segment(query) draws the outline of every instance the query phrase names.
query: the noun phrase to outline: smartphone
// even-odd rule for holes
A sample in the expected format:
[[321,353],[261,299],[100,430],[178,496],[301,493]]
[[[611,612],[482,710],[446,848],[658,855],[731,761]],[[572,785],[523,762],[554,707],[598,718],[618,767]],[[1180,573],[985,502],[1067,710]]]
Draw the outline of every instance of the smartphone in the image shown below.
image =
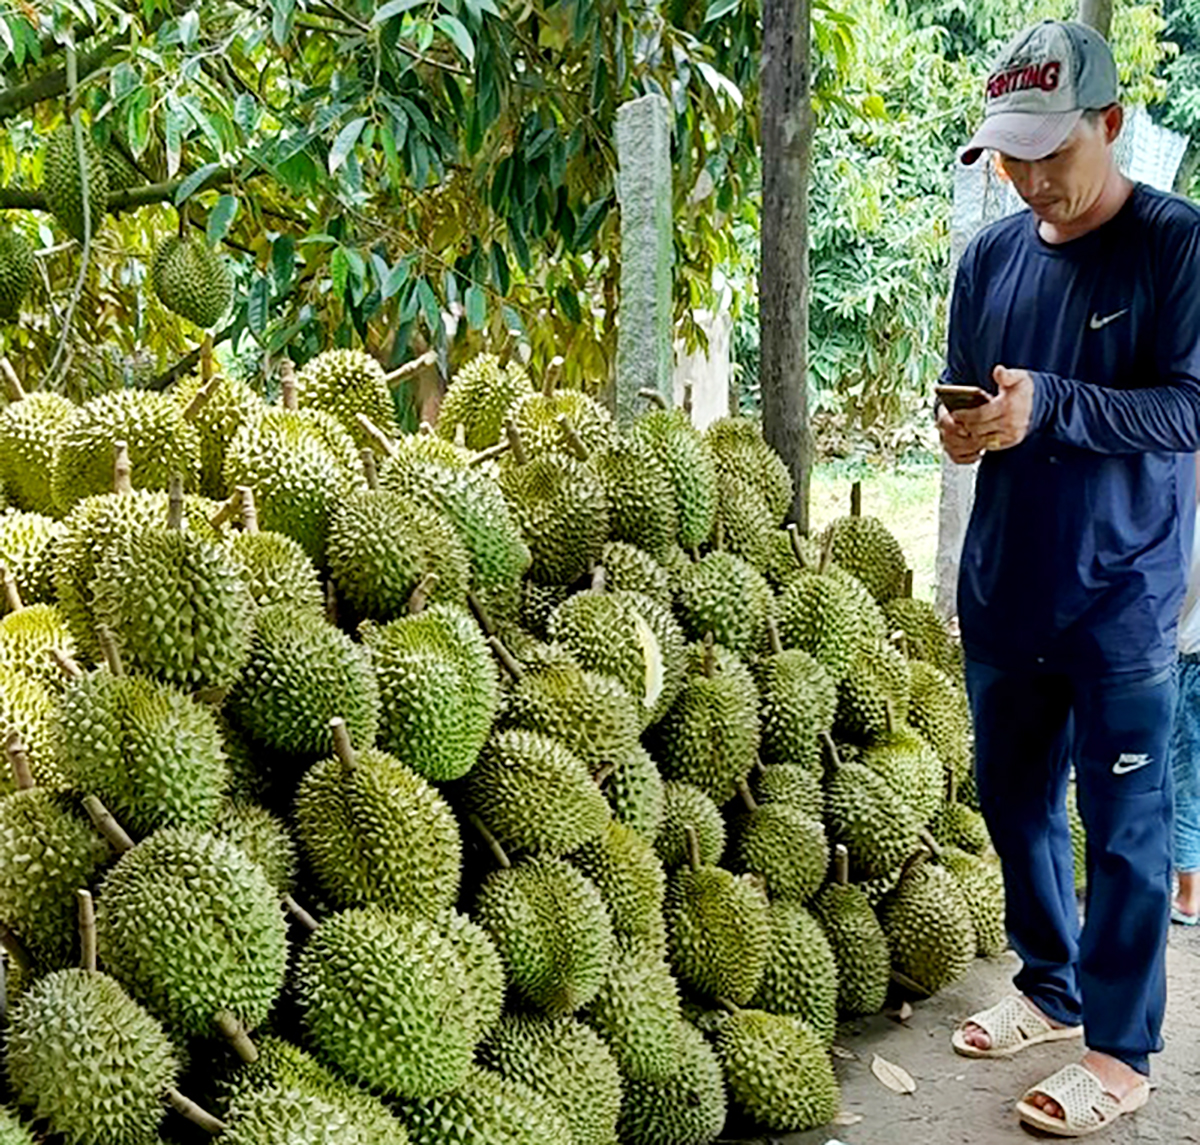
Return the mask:
[[952,385],[936,385],[935,392],[944,407],[951,412],[967,409],[976,408],[985,404],[990,400],[990,395],[984,390],[976,387]]

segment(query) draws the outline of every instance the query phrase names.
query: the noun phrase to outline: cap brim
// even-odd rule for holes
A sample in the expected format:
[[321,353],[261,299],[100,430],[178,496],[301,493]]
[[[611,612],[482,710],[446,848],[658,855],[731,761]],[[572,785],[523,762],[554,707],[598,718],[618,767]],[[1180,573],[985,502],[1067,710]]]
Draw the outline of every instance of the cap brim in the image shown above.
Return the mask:
[[1032,161],[1043,158],[1060,148],[1083,117],[1083,110],[1077,109],[1072,111],[1041,114],[1025,112],[1008,112],[995,114],[987,118],[960,155],[960,161],[968,165],[973,164],[985,150],[992,149],[1019,160]]

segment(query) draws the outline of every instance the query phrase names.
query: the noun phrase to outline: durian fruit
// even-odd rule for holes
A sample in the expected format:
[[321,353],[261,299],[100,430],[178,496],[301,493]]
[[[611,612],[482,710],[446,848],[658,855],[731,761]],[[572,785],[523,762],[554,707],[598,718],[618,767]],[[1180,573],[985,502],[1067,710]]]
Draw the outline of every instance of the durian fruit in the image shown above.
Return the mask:
[[[1079,808],[1077,788],[1072,784],[1066,799],[1066,812],[1068,819],[1073,856],[1074,882],[1076,895],[1082,895],[1087,888],[1088,870],[1087,837],[1086,831]],[[4,690],[0,687],[0,697]]]
[[375,358],[361,350],[347,349],[330,349],[316,355],[296,375],[297,406],[301,409],[313,408],[334,416],[345,428],[360,449],[372,447],[371,436],[357,419],[362,414],[378,429],[391,437],[397,429],[395,407],[385,372]]
[[428,575],[436,577],[428,593],[430,601],[464,602],[469,582],[469,560],[456,531],[426,505],[410,497],[379,491],[353,493],[334,509],[329,532],[326,558],[340,597],[348,601],[360,617],[385,621],[404,615],[414,591]]
[[639,439],[619,439],[593,456],[592,461],[604,484],[610,507],[610,539],[635,544],[660,561],[677,542],[678,520],[673,485],[666,469],[651,448]]
[[648,597],[669,608],[673,602],[673,589],[670,575],[664,567],[646,552],[636,546],[618,541],[610,541],[602,547],[598,562],[605,568],[605,585],[612,592],[634,592]]
[[612,818],[607,803],[582,760],[558,741],[536,732],[513,730],[494,733],[467,779],[467,803],[507,850],[563,856],[600,835]]
[[[79,123],[79,139],[69,118],[51,134],[47,143],[43,173],[43,189],[49,211],[67,233],[82,243],[86,232],[93,242],[105,219],[108,195],[108,177],[102,154],[86,125]],[[82,168],[79,159],[81,143],[83,159]],[[86,179],[86,200],[83,192]]]
[[435,922],[373,908],[348,910],[327,918],[297,955],[295,977],[299,1001],[308,1035],[322,1056],[359,1083],[393,1097],[431,1097],[453,1091],[467,1080],[473,1053],[482,1035],[470,977],[454,945]]
[[617,943],[611,972],[595,1001],[583,1012],[583,1018],[607,1043],[626,1081],[669,1082],[680,1066],[682,1016],[678,988],[662,952],[636,940],[624,940]]
[[807,568],[796,573],[781,594],[778,605],[780,637],[785,648],[798,648],[807,652],[819,661],[835,682],[840,682],[850,671],[864,641],[859,611],[851,590],[835,578]]
[[148,528],[110,547],[95,569],[92,609],[97,622],[111,630],[124,663],[132,670],[191,691],[228,689],[236,681],[249,659],[253,626],[253,599],[237,568],[222,547],[184,531],[177,525]]
[[678,523],[678,542],[684,549],[692,549],[702,544],[712,532],[717,513],[718,495],[716,464],[707,442],[682,409],[655,409],[643,414],[633,423],[632,434],[649,445],[667,473],[674,491]]
[[908,655],[915,660],[926,662],[954,679],[959,675],[959,658],[944,621],[930,602],[906,596],[898,596],[883,602],[883,611],[890,631],[902,631],[907,642]]
[[529,579],[521,581],[521,598],[516,617],[516,626],[501,621],[497,626],[497,635],[510,645],[510,649],[520,659],[524,659],[530,646],[530,641],[543,642],[547,640],[547,626],[551,613],[571,595],[572,590],[569,586],[555,585],[541,585]]
[[479,1038],[489,1035],[503,1014],[507,982],[503,960],[495,943],[487,931],[468,916],[452,909],[441,913],[437,920],[442,932],[455,950],[466,973],[473,998],[474,1017]]
[[827,671],[813,656],[799,649],[780,650],[750,664],[760,696],[761,756],[766,764],[820,767],[820,733],[831,731],[837,702],[837,690]]
[[610,970],[614,939],[609,911],[597,888],[577,869],[563,860],[537,855],[490,875],[480,890],[473,917],[491,935],[504,962],[509,982],[525,1004],[551,1017],[572,1014],[593,1000]]
[[548,454],[520,464],[506,467],[501,473],[501,486],[531,553],[530,578],[537,583],[547,585],[568,585],[584,575],[599,558],[609,531],[609,506],[607,493],[599,476],[591,465],[560,454]]
[[500,726],[535,731],[558,740],[583,761],[593,773],[625,755],[636,746],[642,722],[636,702],[620,684],[608,677],[585,670],[562,649],[551,655],[526,659],[521,666],[521,676],[508,691],[499,718]]
[[296,796],[295,815],[298,839],[323,893],[339,908],[374,906],[430,918],[453,905],[460,887],[462,846],[457,822],[448,805],[428,782],[385,753],[369,747],[355,752],[342,726],[335,735],[336,756],[314,765],[301,780]]
[[[218,374],[206,380],[201,372],[181,379],[171,391],[199,435],[201,469],[200,490],[205,496],[220,500],[233,493],[233,488],[227,486],[224,475],[225,455],[229,444],[237,432],[247,421],[261,413],[264,407],[261,397],[244,381]],[[201,402],[199,396],[202,389],[205,396]]]
[[15,1112],[6,1107],[0,1106],[0,1145],[37,1145],[31,1130],[19,1119]]
[[865,891],[848,883],[848,855],[844,846],[840,846],[836,865],[836,876],[809,905],[812,915],[821,926],[833,955],[837,971],[837,1009],[847,1015],[867,1015],[879,1011],[884,1004],[890,980],[891,961],[887,940]]
[[44,969],[63,968],[75,960],[76,891],[92,885],[112,855],[108,846],[87,820],[76,814],[65,796],[32,786],[0,797],[0,917],[17,935],[36,965]]
[[951,775],[961,782],[971,767],[971,716],[965,690],[954,682],[949,675],[924,662],[914,659],[910,664],[910,691],[907,720],[931,745]]
[[130,389],[102,393],[79,407],[71,420],[63,428],[55,454],[51,489],[56,508],[64,514],[85,497],[111,492],[114,482],[114,442],[127,442],[133,488],[165,491],[176,474],[182,477],[185,491],[196,491],[200,477],[200,440],[196,428],[185,420],[176,400],[168,394]]
[[902,726],[862,752],[862,762],[884,778],[902,802],[909,806],[923,826],[929,822],[942,804],[945,787],[944,774],[941,763],[933,749],[915,732],[906,726]]
[[1003,877],[998,862],[965,852],[955,847],[946,847],[938,857],[939,861],[953,876],[966,902],[974,928],[976,943],[975,953],[982,958],[996,957],[1007,948],[1004,887]]
[[102,157],[108,177],[108,188],[110,196],[120,191],[145,184],[146,180],[142,173],[131,159],[128,144],[111,134],[101,148]]
[[748,669],[730,651],[708,644],[692,644],[688,650],[688,680],[672,707],[648,735],[647,745],[660,764],[664,778],[682,780],[695,785],[720,805],[731,797],[739,781],[746,778],[756,763],[760,737],[757,690]]
[[765,573],[775,556],[775,533],[780,520],[772,514],[765,498],[751,482],[736,474],[725,472],[718,476],[719,499],[717,519],[711,542],[715,547],[724,548],[741,558],[757,570]]
[[664,805],[663,824],[654,841],[655,850],[666,869],[672,870],[689,862],[687,827],[691,827],[695,832],[699,846],[700,860],[704,865],[716,865],[725,851],[726,841],[725,822],[716,804],[699,788],[689,783],[669,780],[664,783]]
[[817,919],[798,903],[773,901],[770,906],[769,957],[766,961],[760,984],[751,1003],[754,1007],[775,1014],[787,1014],[800,1018],[827,1046],[832,1043],[836,1031],[839,990],[839,970],[830,943]]
[[439,408],[436,429],[440,437],[448,441],[455,441],[461,425],[466,447],[472,450],[484,450],[499,444],[504,432],[504,422],[514,404],[523,398],[533,396],[533,388],[525,369],[515,359],[502,366],[498,356],[480,353],[465,363],[454,376]]
[[167,1111],[166,1094],[174,1087],[181,1069],[171,1042],[161,1025],[105,974],[69,968],[52,973],[33,983],[22,995],[12,1015],[7,1041],[7,1073],[16,1101],[69,1145],[132,1145],[157,1141],[157,1130]]
[[717,1046],[733,1100],[761,1126],[774,1131],[801,1131],[829,1123],[836,1114],[840,1103],[840,1093],[824,1043],[802,1020],[790,1015],[770,1014],[760,1010],[741,1010],[725,1021],[717,1037]]
[[639,744],[614,762],[614,769],[601,787],[611,807],[614,819],[631,827],[653,843],[663,825],[665,810],[664,784],[657,766],[647,751]]
[[812,897],[824,882],[830,860],[830,851],[823,824],[791,804],[778,802],[757,806],[751,797],[748,813],[738,818],[731,859],[733,870],[749,872],[762,877],[773,900],[803,903]]
[[838,701],[834,724],[835,733],[841,738],[858,743],[872,743],[885,737],[892,726],[902,722],[908,710],[910,690],[910,671],[908,662],[896,648],[887,642],[880,642],[860,652],[852,664],[850,670],[838,685]]
[[216,326],[229,308],[233,291],[232,275],[226,262],[220,254],[209,247],[205,239],[196,235],[173,235],[164,239],[155,249],[150,268],[150,282],[156,297],[169,310],[206,329]]
[[930,831],[936,841],[943,846],[958,848],[971,854],[982,855],[991,845],[987,827],[982,815],[962,802],[957,801],[958,785],[951,776],[947,798],[939,808],[930,824]]
[[477,1056],[482,1065],[508,1079],[523,1084],[551,1103],[568,1123],[572,1145],[617,1145],[616,1127],[622,1106],[622,1082],[617,1063],[604,1041],[591,1028],[571,1017],[539,1018],[512,1015],[506,1018],[481,1046]]
[[0,486],[9,492],[17,506],[31,512],[55,515],[59,511],[53,496],[52,483],[54,455],[64,431],[75,414],[76,407],[62,395],[50,392],[28,393],[21,401],[11,401],[0,413]]
[[0,321],[7,322],[19,315],[20,307],[34,281],[36,265],[32,246],[22,234],[6,229],[0,232]]
[[565,417],[588,454],[594,454],[610,445],[616,435],[611,416],[603,405],[579,391],[560,390],[524,395],[510,407],[509,415],[529,457],[533,458],[565,450],[567,442],[559,419]]
[[298,860],[296,845],[288,828],[283,821],[262,807],[255,804],[226,799],[222,805],[210,829],[211,834],[234,844],[262,870],[268,881],[281,897],[290,894],[294,885]]
[[302,1141],[307,1145],[407,1145],[410,1139],[403,1125],[380,1107],[380,1113],[366,1112],[361,1103],[328,1093],[319,1096],[303,1090],[273,1087],[248,1091],[238,1098],[228,1111],[228,1127],[220,1136],[231,1145],[271,1145]]
[[752,787],[753,795],[760,804],[780,803],[789,805],[815,821],[823,821],[825,812],[825,800],[820,773],[805,766],[794,764],[774,764],[761,769],[754,775]]
[[768,620],[773,610],[774,600],[767,582],[752,566],[739,557],[725,551],[713,551],[688,567],[678,579],[676,607],[684,633],[692,641],[701,640],[711,631],[716,643],[741,656],[752,656],[765,644]]
[[707,1145],[719,1136],[726,1120],[727,1106],[723,1070],[715,1052],[702,1033],[687,1021],[681,1021],[678,1039],[679,1051],[677,1068],[664,1080],[655,1082],[631,1079],[625,1081],[619,1129],[620,1140],[628,1145],[661,1145],[664,1141],[677,1145]]
[[176,688],[139,676],[124,676],[102,669],[76,680],[64,694],[53,724],[57,756],[71,788],[84,794],[97,796],[130,832],[141,837],[163,826],[208,828],[215,820],[230,776],[219,730],[211,711]]
[[726,417],[711,423],[704,435],[714,457],[719,477],[738,479],[762,499],[768,516],[774,525],[780,524],[785,518],[791,506],[793,495],[793,482],[786,467],[778,455],[764,440],[760,423],[745,417]]
[[714,866],[701,866],[697,848],[689,864],[674,872],[669,882],[664,910],[671,966],[683,984],[710,996],[727,998],[740,1005],[748,1002],[758,988],[771,951],[768,897],[754,881]]
[[[64,526],[50,517],[38,513],[9,510],[0,513],[0,562],[7,570],[23,603],[27,605],[54,603],[55,598],[53,574],[58,547],[64,534]],[[0,592],[0,616],[9,611],[10,604],[5,593]]]
[[[17,668],[0,666],[0,744],[7,744],[15,734],[25,747],[34,779],[38,786],[53,790],[65,787],[66,781],[54,755],[52,721],[56,706],[56,695],[46,684]],[[0,768],[0,792],[9,792],[14,788],[5,768]]]
[[595,837],[576,850],[570,859],[594,884],[608,907],[614,932],[618,938],[631,938],[653,947],[664,948],[666,940],[663,916],[666,885],[665,871],[652,846],[636,830],[613,820]]
[[429,432],[427,424],[423,424],[419,433],[403,433],[391,442],[392,450],[385,462],[388,468],[404,475],[395,479],[404,482],[418,475],[423,465],[434,464],[453,469],[462,470],[478,467],[487,474],[492,472],[472,451]]
[[207,834],[179,828],[161,828],[122,856],[102,882],[97,907],[97,946],[101,963],[142,1005],[182,1034],[213,1036],[216,1014],[226,1009],[249,1031],[262,1024],[282,988],[287,954],[286,922],[277,894],[260,867],[231,843]]
[[856,484],[852,492],[851,515],[837,518],[828,525],[822,538],[836,564],[861,580],[878,602],[886,601],[903,594],[907,564],[901,545],[878,518],[861,516],[861,487]]
[[398,619],[381,628],[365,627],[363,633],[375,667],[380,695],[380,746],[422,776],[438,782],[461,778],[474,766],[491,730],[498,704],[498,677],[492,654],[477,624],[465,610],[449,605],[435,605],[416,615]]
[[353,744],[369,744],[375,740],[379,715],[378,689],[368,652],[313,612],[274,604],[257,612],[249,663],[228,697],[225,710],[253,740],[277,751],[308,756],[331,753],[333,744],[330,722],[335,716],[344,719]]
[[553,1102],[522,1083],[486,1069],[471,1067],[463,1081],[452,1093],[401,1103],[400,1112],[408,1128],[412,1145],[547,1145],[551,1142],[572,1142],[571,1132],[567,1118]]
[[230,536],[226,543],[230,558],[248,589],[255,605],[260,608],[281,603],[320,614],[325,602],[318,572],[301,546],[291,538],[273,531],[241,531]]
[[56,605],[36,604],[12,612],[0,619],[0,668],[8,668],[53,687],[62,683],[63,677],[52,656],[53,650],[58,650],[68,657],[74,658],[77,652],[74,640],[61,611]]
[[951,872],[931,862],[917,861],[903,874],[897,887],[884,898],[878,913],[890,949],[893,968],[926,994],[931,995],[960,979],[975,958],[976,934],[968,903]]

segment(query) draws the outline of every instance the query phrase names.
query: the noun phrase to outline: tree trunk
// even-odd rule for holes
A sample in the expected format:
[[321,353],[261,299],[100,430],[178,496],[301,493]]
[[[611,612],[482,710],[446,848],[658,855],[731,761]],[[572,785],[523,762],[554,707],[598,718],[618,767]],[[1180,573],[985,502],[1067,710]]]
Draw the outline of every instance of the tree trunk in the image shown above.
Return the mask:
[[808,418],[807,385],[807,348],[809,324],[808,199],[813,123],[810,93],[811,35],[811,0],[764,0],[761,70],[762,130],[762,186],[760,306],[760,374],[764,436],[786,463],[796,488],[789,518],[807,533],[810,478],[814,449]]
[[1200,146],[1193,137],[1188,143],[1186,150],[1176,175],[1173,190],[1177,193],[1183,195],[1189,195],[1193,181],[1200,166]]
[[1079,23],[1085,24],[1097,30],[1107,39],[1110,35],[1114,4],[1114,0],[1079,0],[1077,19]]

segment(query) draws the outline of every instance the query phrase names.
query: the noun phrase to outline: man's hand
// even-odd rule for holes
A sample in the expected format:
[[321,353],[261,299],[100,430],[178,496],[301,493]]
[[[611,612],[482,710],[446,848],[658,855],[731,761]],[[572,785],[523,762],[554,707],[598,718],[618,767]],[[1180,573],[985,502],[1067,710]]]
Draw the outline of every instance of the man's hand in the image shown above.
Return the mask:
[[982,443],[969,428],[958,421],[962,411],[954,415],[944,407],[940,407],[938,414],[937,424],[945,452],[955,464],[964,465],[972,464],[979,459],[983,451]]
[[1033,410],[1034,380],[1029,371],[997,365],[992,372],[999,391],[986,405],[956,413],[955,418],[979,444],[981,449],[990,451],[1008,449],[1021,443],[1028,432]]

